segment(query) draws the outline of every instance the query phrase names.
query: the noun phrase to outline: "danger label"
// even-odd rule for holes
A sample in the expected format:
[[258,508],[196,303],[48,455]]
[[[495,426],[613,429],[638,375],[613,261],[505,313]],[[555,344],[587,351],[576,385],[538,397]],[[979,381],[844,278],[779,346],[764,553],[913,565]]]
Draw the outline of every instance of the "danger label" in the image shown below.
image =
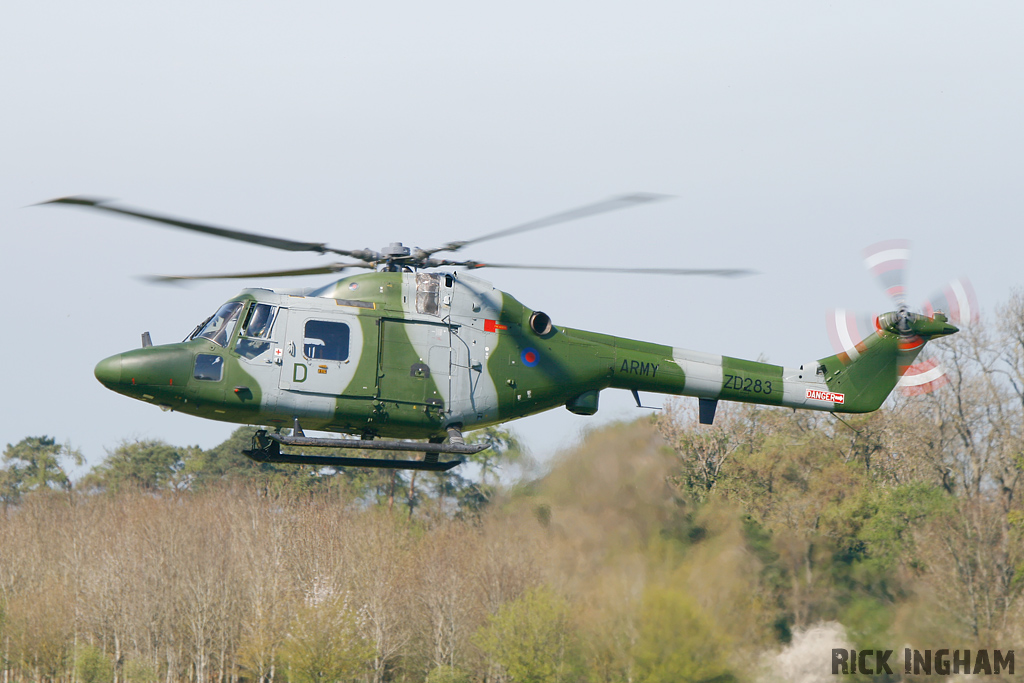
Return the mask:
[[843,404],[845,399],[844,394],[812,389],[806,389],[806,398],[815,400],[828,401],[839,404]]

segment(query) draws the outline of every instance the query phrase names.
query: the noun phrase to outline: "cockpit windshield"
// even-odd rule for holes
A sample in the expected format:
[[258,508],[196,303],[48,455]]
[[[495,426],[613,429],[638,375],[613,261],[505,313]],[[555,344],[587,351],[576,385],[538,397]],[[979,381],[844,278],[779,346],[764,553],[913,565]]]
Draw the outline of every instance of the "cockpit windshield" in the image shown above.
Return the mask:
[[223,305],[205,324],[196,336],[206,338],[223,347],[226,346],[233,332],[243,305],[239,302],[230,302]]

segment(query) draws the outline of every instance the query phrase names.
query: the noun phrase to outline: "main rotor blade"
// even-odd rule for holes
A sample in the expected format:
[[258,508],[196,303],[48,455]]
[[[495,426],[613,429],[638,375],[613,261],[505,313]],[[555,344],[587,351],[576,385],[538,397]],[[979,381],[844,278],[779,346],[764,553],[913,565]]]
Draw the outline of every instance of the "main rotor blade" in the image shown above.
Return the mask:
[[190,275],[172,276],[145,276],[144,279],[154,282],[165,283],[189,280],[232,279],[313,275],[337,273],[350,268],[361,268],[372,269],[374,265],[365,263],[335,263],[324,266],[286,270],[263,271],[229,274]]
[[441,247],[425,251],[427,255],[445,251],[456,251],[468,245],[550,226],[621,209],[628,208],[669,198],[669,196],[649,193],[636,193],[612,198],[573,209],[529,222],[490,233],[469,240],[450,242]]
[[458,263],[450,262],[444,265],[464,266],[471,268],[494,268],[584,272],[595,272],[627,274],[687,275],[729,277],[745,276],[756,274],[757,271],[746,269],[692,269],[670,268],[631,268],[609,267],[571,266],[539,265],[484,263],[469,261],[470,262]]
[[111,206],[109,200],[80,196],[70,196],[47,201],[40,204],[62,204],[87,207],[94,209],[155,222],[197,232],[288,251],[310,251],[323,254],[328,252],[362,258],[363,254],[357,254],[344,250],[333,249],[322,243],[303,242],[252,233],[194,222],[140,210],[135,208]]

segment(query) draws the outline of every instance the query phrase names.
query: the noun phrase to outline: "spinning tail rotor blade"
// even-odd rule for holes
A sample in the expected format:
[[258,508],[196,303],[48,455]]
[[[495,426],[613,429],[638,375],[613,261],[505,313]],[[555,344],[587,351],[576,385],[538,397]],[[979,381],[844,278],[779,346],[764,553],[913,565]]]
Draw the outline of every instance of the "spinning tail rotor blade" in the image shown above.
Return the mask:
[[924,307],[924,313],[929,316],[933,316],[936,311],[945,312],[950,322],[956,325],[963,325],[977,322],[981,313],[973,287],[967,278],[957,278],[946,284],[940,292],[931,297]]
[[[923,311],[930,318],[940,311],[946,314],[950,323],[957,325],[969,324],[978,321],[980,310],[974,290],[969,280],[965,278],[958,278],[950,281],[941,291],[924,304]],[[944,365],[933,357],[916,362],[901,363],[901,376],[898,386],[904,395],[912,396],[930,393],[951,382]],[[907,340],[908,345],[912,340],[919,340],[918,336]]]
[[[881,285],[897,308],[905,326],[907,313],[906,278],[910,257],[911,241],[898,239],[883,241],[867,247],[863,252],[865,266]],[[916,395],[931,392],[949,382],[942,366],[932,358],[917,362],[917,358],[925,342],[922,338],[910,332],[908,328],[901,326],[902,331],[898,343],[897,372],[899,376],[898,384],[905,395]],[[934,313],[928,312],[930,318]]]
[[864,341],[876,331],[875,317],[870,315],[854,313],[845,309],[830,309],[827,313],[826,324],[832,348],[844,364],[855,361],[865,349]]
[[907,396],[912,396],[930,393],[951,382],[941,363],[934,359],[927,359],[911,365],[905,369],[898,383],[901,393]]
[[865,267],[872,273],[895,304],[897,308],[903,308],[906,304],[906,272],[909,261],[911,242],[907,240],[886,240],[867,247],[863,252]]
[[897,372],[901,378],[907,375],[922,372],[924,369],[915,369],[915,361],[926,341],[919,336],[911,334],[900,337],[898,344]]

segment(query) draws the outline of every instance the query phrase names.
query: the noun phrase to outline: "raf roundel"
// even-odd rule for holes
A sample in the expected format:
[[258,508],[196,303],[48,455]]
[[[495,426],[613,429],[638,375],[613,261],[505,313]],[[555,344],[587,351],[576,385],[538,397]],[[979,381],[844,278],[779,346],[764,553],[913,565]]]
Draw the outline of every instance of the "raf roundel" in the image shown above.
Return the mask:
[[528,367],[535,367],[539,361],[539,354],[535,349],[527,347],[522,351],[521,357],[524,364]]

